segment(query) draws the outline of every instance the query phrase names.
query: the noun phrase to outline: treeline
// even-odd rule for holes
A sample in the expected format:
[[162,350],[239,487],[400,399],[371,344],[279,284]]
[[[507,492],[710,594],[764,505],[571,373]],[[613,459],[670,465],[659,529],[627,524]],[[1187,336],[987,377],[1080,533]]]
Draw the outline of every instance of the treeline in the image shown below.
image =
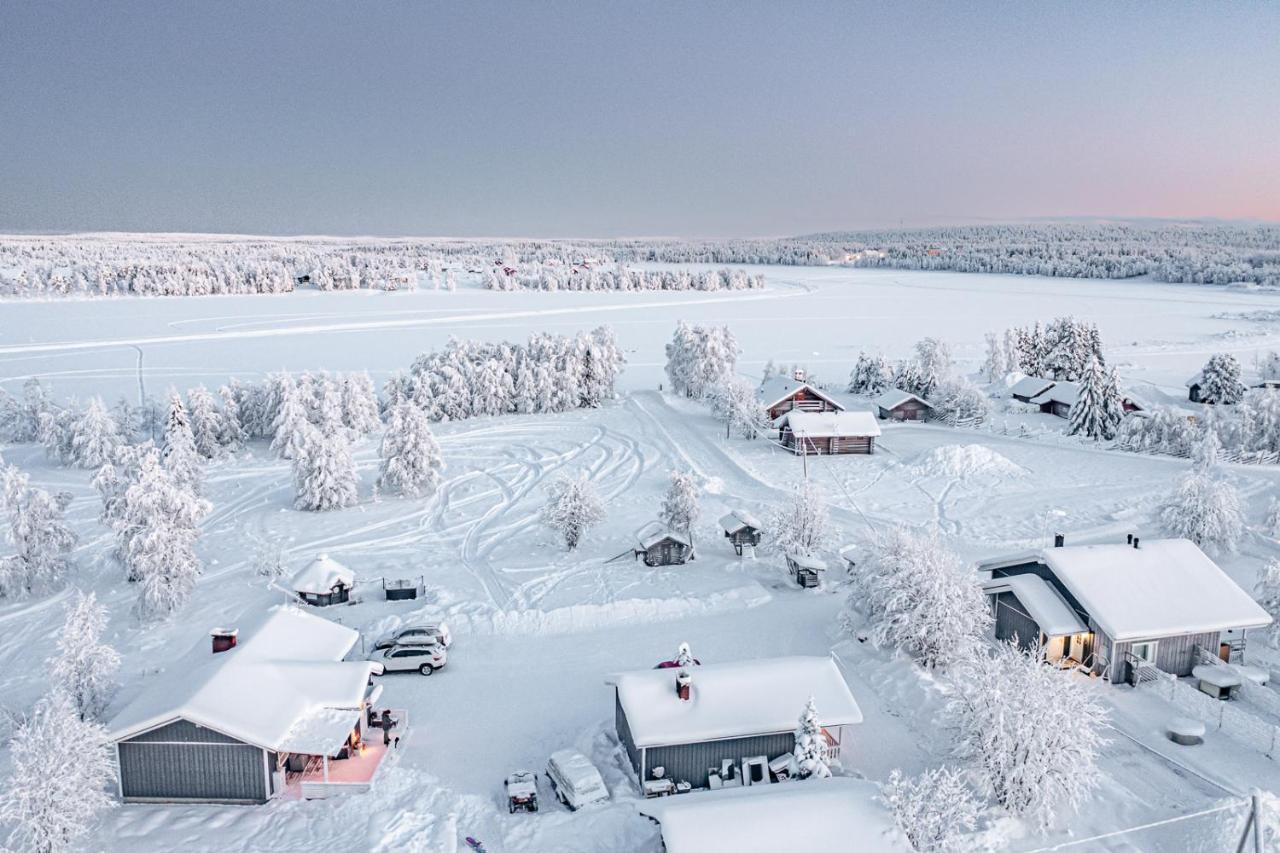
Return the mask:
[[674,270],[636,271],[620,265],[604,268],[573,265],[567,268],[561,265],[536,265],[531,272],[509,267],[492,267],[484,275],[485,286],[490,289],[506,291],[537,290],[552,292],[561,290],[580,291],[713,291],[763,288],[766,280],[762,274],[750,275],[746,271],[725,269],[696,272],[684,269]]

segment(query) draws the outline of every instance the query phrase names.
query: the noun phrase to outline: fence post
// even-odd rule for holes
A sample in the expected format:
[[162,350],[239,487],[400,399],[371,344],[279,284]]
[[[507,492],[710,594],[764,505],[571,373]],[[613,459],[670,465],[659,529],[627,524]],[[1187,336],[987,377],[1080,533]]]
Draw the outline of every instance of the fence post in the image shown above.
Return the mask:
[[1254,789],[1251,793],[1253,841],[1253,845],[1255,853],[1263,853],[1262,838],[1262,827],[1261,798],[1258,789]]

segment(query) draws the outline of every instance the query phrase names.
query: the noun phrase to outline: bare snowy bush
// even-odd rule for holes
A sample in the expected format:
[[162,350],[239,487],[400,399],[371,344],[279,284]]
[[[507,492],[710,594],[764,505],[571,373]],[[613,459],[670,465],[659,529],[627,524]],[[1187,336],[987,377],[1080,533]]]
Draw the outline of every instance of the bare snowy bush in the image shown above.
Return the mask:
[[116,686],[115,677],[121,659],[114,649],[101,639],[107,620],[107,610],[97,601],[95,593],[79,591],[66,608],[64,622],[58,636],[57,653],[47,664],[54,683],[68,695],[82,720],[99,720]]
[[541,521],[562,536],[568,549],[575,549],[588,528],[597,524],[604,519],[604,508],[594,485],[584,473],[575,477],[563,476],[553,483],[548,491],[548,501],[541,513]]
[[956,421],[982,422],[989,416],[991,407],[990,397],[968,378],[956,376],[942,381],[937,387],[931,400],[936,415]]
[[16,597],[56,588],[62,584],[72,565],[70,557],[78,538],[65,519],[64,512],[71,501],[71,495],[66,493],[55,495],[31,485],[28,475],[0,460],[0,508],[4,508],[7,518],[5,539],[14,552],[0,558],[0,596]]
[[981,811],[981,803],[969,784],[963,771],[945,766],[926,770],[915,777],[907,777],[899,770],[892,771],[885,786],[883,797],[899,826],[919,853],[952,853],[966,849],[965,834],[974,831]]
[[[990,612],[973,571],[953,552],[944,546],[935,530],[919,534],[898,526],[876,536],[860,564],[857,581],[846,605],[848,618],[861,610],[869,622],[872,639],[879,645],[900,648],[927,667],[949,667],[974,655],[983,643],[983,636],[991,621]],[[853,618],[844,619],[846,625],[856,624]]]
[[739,348],[735,339],[727,326],[716,327],[690,326],[680,320],[670,343],[665,348],[667,361],[665,369],[673,391],[694,398],[702,398],[710,395],[726,384],[735,372]]
[[791,499],[774,513],[771,522],[771,529],[775,531],[772,539],[782,551],[814,556],[825,544],[829,519],[827,507],[818,490],[809,480],[803,480],[794,487]]
[[960,754],[975,761],[986,789],[1007,810],[1026,819],[1042,831],[1052,827],[1060,817],[1078,810],[1100,784],[1097,760],[1104,741],[1101,732],[1107,718],[1103,707],[1094,696],[1094,685],[1083,684],[1041,661],[1036,653],[1008,644],[965,661],[953,671],[953,693],[948,705],[948,721],[955,729]]

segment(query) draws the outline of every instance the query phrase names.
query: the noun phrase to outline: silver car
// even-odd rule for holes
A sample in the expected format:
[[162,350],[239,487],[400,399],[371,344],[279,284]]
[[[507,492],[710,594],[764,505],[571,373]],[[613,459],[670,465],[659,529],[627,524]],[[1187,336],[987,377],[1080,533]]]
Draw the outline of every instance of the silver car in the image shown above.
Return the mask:
[[419,643],[410,645],[394,646],[374,652],[368,659],[382,664],[384,672],[405,672],[416,671],[427,677],[447,664],[447,652],[443,645],[437,643],[427,644]]

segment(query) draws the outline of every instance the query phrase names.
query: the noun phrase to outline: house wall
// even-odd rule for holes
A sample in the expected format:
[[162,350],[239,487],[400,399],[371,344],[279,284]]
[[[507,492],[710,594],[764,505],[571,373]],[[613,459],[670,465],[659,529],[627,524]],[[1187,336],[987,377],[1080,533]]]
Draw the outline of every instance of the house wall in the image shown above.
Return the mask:
[[874,437],[866,436],[809,438],[799,443],[790,429],[784,428],[781,434],[782,444],[797,454],[818,455],[843,454],[871,454],[874,450]]
[[180,720],[117,743],[122,797],[127,801],[261,803],[269,799],[266,758],[264,750],[185,720]]
[[779,733],[669,746],[649,747],[642,750],[644,766],[651,772],[654,767],[665,767],[667,777],[675,781],[688,781],[695,787],[706,787],[708,783],[708,769],[719,768],[724,759],[730,759],[737,765],[744,758],[764,755],[771,760],[794,749],[795,741],[793,732]]
[[634,742],[625,713],[621,704],[615,688],[615,729],[620,742],[626,751],[635,772],[639,775],[641,770],[640,759],[640,753],[635,746]]
[[1041,630],[1036,621],[1026,612],[1025,608],[1012,592],[1001,592],[994,597],[994,635],[997,640],[1007,642],[1016,636],[1019,649],[1026,650],[1040,647]]
[[879,418],[901,421],[922,421],[927,419],[929,410],[927,406],[915,400],[909,400],[891,409],[880,407]]
[[[1195,664],[1193,652],[1194,646],[1198,645],[1215,654],[1217,653],[1220,631],[1202,633],[1177,635],[1150,639],[1158,642],[1155,664],[1158,669],[1179,676],[1189,675]],[[1110,660],[1110,676],[1113,681],[1120,681],[1126,676],[1124,658],[1135,642],[1140,643],[1148,640],[1115,642]]]
[[687,562],[689,548],[679,543],[668,540],[659,543],[647,549],[644,553],[644,561],[646,565],[653,566],[680,564]]

